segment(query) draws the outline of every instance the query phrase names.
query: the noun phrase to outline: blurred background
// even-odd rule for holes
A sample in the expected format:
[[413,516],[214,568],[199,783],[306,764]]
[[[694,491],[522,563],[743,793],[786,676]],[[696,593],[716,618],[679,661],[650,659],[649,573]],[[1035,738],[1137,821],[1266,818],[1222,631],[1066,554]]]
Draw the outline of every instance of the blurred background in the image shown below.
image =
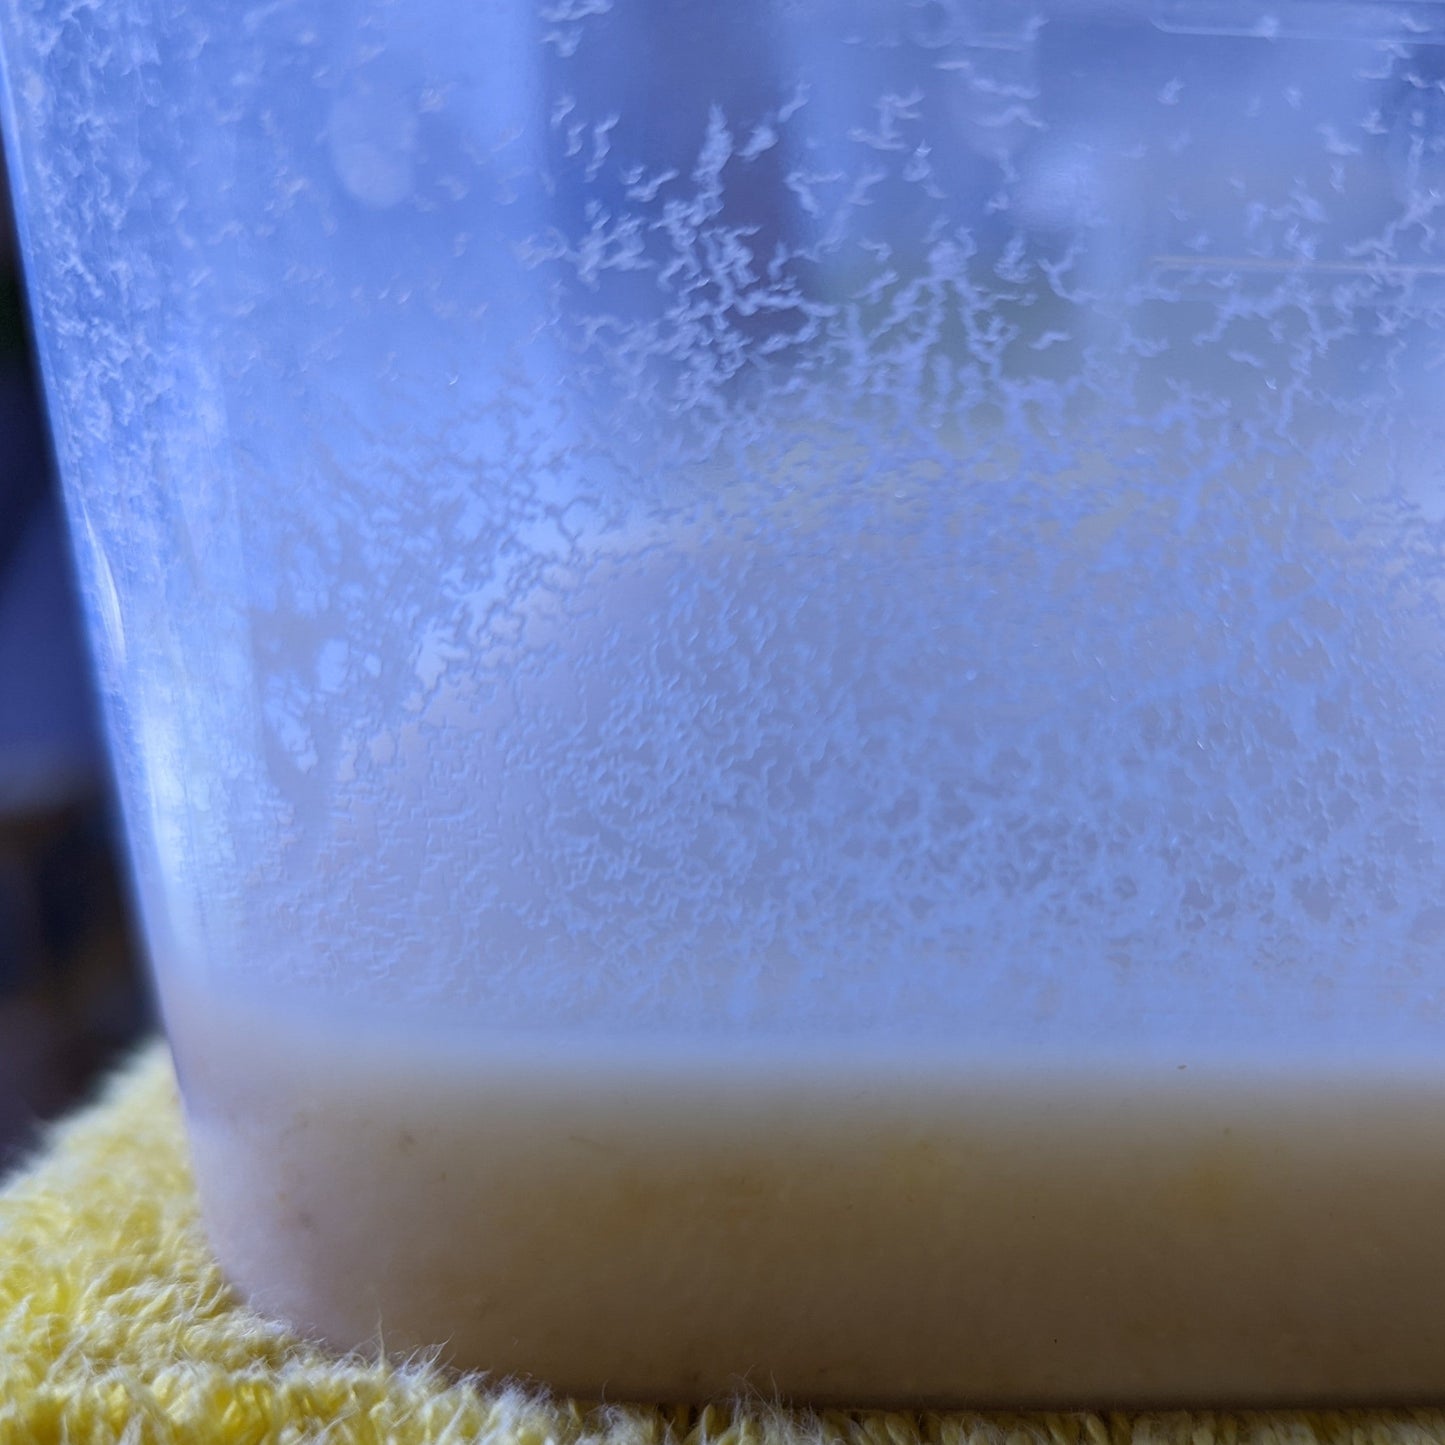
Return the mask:
[[65,536],[29,349],[7,185],[0,184],[0,457],[0,1172],[15,1162],[35,1140],[39,1126],[83,1097],[103,1069],[150,1026],[150,1005],[140,970],[113,833],[113,818]]

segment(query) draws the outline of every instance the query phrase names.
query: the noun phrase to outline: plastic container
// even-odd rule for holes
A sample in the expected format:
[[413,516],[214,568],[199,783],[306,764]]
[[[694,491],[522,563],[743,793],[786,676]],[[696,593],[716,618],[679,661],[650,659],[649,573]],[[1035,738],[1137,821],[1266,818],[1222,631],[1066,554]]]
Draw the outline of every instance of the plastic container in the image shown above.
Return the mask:
[[589,1394],[694,1397],[737,1385],[823,1400],[1105,1402],[1399,1399],[1445,1388],[1445,1056],[1445,628],[1445,9],[1434,3],[845,0],[176,3],[3,0],[5,118],[33,309],[147,940],[181,1076],[206,1220],[223,1266],[251,1300],[340,1345],[442,1346],[451,1359]]

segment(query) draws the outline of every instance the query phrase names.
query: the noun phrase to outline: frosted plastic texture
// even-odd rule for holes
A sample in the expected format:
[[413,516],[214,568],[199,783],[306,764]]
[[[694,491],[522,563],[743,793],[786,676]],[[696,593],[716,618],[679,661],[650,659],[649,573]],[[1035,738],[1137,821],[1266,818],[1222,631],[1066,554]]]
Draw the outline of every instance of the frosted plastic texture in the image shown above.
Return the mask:
[[1120,1036],[1420,1041],[1439,1030],[1445,937],[1445,410],[1445,10],[1432,3],[1021,3],[1017,0],[552,0],[539,4],[2,0],[8,115],[32,296],[150,942],[161,970],[516,1026],[941,1031],[962,1041]]

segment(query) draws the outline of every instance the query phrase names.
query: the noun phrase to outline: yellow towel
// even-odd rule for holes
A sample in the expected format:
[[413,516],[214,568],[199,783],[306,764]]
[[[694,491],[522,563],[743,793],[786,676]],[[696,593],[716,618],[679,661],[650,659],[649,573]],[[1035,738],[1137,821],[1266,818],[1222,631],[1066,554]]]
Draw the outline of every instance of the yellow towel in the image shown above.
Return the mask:
[[1188,1445],[1336,1442],[1340,1445],[1391,1445],[1445,1440],[1445,1412],[1435,1410],[1264,1414],[937,1414],[784,1412],[751,1402],[696,1409],[588,1407],[473,1378],[459,1378],[427,1364],[336,1358],[244,1308],[228,1291],[200,1235],[169,1057],[155,1045],[116,1078],[96,1105],[54,1131],[45,1150],[0,1193],[0,1443],[12,1442],[302,1442],[487,1442],[492,1445],[983,1445],[1113,1445],[1125,1441]]

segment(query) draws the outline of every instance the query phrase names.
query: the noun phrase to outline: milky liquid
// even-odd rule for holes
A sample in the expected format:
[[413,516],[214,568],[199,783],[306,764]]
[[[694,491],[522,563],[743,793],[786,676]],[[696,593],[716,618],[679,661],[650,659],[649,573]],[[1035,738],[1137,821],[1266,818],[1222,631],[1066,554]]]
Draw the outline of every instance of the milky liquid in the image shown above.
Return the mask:
[[486,650],[434,675],[404,714],[347,710],[369,733],[333,797],[295,812],[315,836],[237,890],[252,922],[161,961],[206,1219],[223,1267],[250,1300],[340,1347],[441,1348],[448,1360],[590,1396],[694,1398],[739,1388],[838,1402],[1174,1403],[1414,1398],[1445,1385],[1445,1072],[1431,1058],[1440,1018],[1433,839],[1445,834],[1434,719],[1441,680],[1416,634],[1379,625],[1384,584],[1366,565],[1317,556],[1310,632],[1269,630],[1277,581],[1240,603],[1246,544],[1222,546],[1233,611],[1130,562],[1135,542],[1000,540],[955,547],[947,513],[898,544],[834,535],[794,550],[694,536],[625,537],[497,603]]
[[969,1058],[941,1047],[817,1038],[743,1043],[674,1036],[589,1042],[583,1036],[384,1031],[171,988],[168,1001],[207,1227],[224,1269],[249,1300],[340,1347],[383,1345],[390,1353],[438,1344],[453,1363],[536,1378],[582,1396],[693,1398],[740,1388],[823,1401],[1114,1403],[1387,1399],[1438,1393],[1444,1347],[1445,1071],[1400,1066],[1387,1076],[1276,1062],[1179,1064],[1160,1054],[1131,1064]]

